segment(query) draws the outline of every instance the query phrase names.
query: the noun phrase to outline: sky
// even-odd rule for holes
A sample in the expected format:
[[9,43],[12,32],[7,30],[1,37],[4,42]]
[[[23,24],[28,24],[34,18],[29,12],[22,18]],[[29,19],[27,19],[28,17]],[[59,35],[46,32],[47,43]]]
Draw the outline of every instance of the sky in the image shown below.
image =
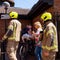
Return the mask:
[[15,4],[15,7],[18,7],[26,9],[31,9],[34,4],[37,3],[38,0],[14,0]]

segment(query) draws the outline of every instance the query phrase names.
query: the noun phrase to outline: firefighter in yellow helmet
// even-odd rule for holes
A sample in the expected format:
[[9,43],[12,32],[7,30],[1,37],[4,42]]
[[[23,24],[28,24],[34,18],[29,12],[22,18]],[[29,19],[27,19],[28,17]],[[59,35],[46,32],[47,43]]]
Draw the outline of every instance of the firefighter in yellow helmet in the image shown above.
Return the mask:
[[6,51],[8,55],[9,59],[10,60],[17,60],[16,54],[17,48],[18,50],[18,45],[20,40],[20,36],[21,28],[21,23],[17,20],[18,16],[18,13],[17,12],[13,12],[13,11],[9,13],[9,15],[11,18],[12,19],[9,24],[8,29],[6,33],[3,37],[2,40],[8,39],[8,41]]
[[42,60],[55,60],[56,52],[58,52],[58,44],[57,35],[57,31],[56,27],[52,22],[52,14],[48,12],[43,13],[41,16],[41,18],[44,22],[44,26],[45,24],[44,28],[45,26],[43,34],[42,47]]

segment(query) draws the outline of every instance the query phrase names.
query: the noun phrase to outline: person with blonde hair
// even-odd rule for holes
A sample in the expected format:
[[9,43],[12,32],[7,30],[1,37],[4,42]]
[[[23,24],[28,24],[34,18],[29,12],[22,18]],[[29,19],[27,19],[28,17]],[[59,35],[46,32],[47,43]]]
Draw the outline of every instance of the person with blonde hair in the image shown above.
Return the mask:
[[34,27],[36,30],[37,31],[33,32],[33,35],[35,39],[35,53],[37,60],[41,60],[41,49],[42,51],[41,46],[42,34],[43,31],[41,23],[39,21],[35,21],[37,22],[34,22]]

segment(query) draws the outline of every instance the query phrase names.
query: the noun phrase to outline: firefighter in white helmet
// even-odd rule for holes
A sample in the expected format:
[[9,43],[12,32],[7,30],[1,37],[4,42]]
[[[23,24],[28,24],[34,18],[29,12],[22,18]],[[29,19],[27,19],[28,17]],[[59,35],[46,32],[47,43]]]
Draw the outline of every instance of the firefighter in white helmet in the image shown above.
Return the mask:
[[41,17],[41,18],[44,22],[45,27],[44,30],[43,34],[42,47],[42,60],[55,60],[56,52],[58,52],[58,44],[57,35],[57,31],[56,27],[52,22],[52,14],[48,12],[46,12],[42,14]]
[[8,29],[6,33],[3,37],[2,40],[4,40],[8,38],[7,48],[6,49],[8,56],[10,60],[17,60],[16,53],[16,52],[18,48],[18,46],[20,39],[21,26],[21,23],[17,20],[18,16],[18,13],[17,12],[13,12],[13,11],[9,13],[9,15],[11,18],[12,19],[9,24]]

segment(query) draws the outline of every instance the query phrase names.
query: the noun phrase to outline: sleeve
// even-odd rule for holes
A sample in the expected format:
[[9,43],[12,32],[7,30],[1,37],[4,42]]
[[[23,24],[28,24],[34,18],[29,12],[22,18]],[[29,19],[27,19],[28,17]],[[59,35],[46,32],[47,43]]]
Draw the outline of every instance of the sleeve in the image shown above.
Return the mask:
[[27,39],[25,40],[30,40],[30,36],[27,34],[25,34],[22,36],[22,40]]
[[13,32],[13,23],[11,21],[8,27],[8,29],[6,33],[3,37],[3,40],[8,39],[6,38],[10,37]]
[[5,35],[8,37],[10,37],[13,33],[14,32],[10,29],[9,28]]
[[9,24],[8,29],[5,35],[8,37],[11,36],[12,32],[13,34],[13,22],[9,22],[11,23]]
[[54,35],[54,29],[53,31],[52,27],[50,27],[47,29],[46,36],[47,37],[46,48],[47,50],[51,50],[52,45],[53,47]]
[[52,43],[54,39],[54,32],[52,28],[50,27],[47,32],[46,34],[47,38],[47,46],[50,46],[48,47],[52,46],[53,43]]
[[12,30],[13,32],[13,22],[10,22],[9,27],[8,25],[8,29]]
[[26,34],[23,34],[22,37],[23,41],[26,37]]

